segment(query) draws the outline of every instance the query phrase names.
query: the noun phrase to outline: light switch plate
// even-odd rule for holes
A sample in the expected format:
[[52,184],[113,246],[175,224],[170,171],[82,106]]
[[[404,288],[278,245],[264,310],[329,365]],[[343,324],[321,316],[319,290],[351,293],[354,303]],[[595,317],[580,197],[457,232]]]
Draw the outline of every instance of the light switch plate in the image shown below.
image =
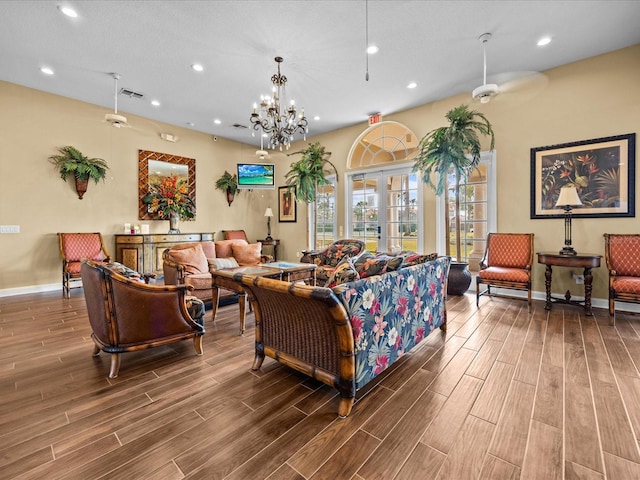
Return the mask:
[[20,226],[18,225],[0,225],[0,233],[3,234],[15,234],[20,233]]

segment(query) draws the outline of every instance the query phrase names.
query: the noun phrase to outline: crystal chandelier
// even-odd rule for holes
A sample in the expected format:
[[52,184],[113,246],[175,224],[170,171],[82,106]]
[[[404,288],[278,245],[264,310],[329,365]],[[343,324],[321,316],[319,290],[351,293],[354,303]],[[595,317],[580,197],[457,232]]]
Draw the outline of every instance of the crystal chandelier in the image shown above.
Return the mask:
[[305,141],[308,130],[308,123],[303,110],[299,116],[296,111],[293,99],[288,107],[283,112],[279,101],[284,100],[285,86],[288,78],[280,73],[280,65],[283,61],[283,57],[274,57],[277,64],[277,73],[270,78],[273,84],[272,96],[262,96],[259,106],[255,102],[250,119],[253,126],[252,136],[255,136],[255,131],[262,130],[268,139],[269,147],[274,150],[277,146],[281,151],[283,146],[288,149],[295,133],[301,133]]

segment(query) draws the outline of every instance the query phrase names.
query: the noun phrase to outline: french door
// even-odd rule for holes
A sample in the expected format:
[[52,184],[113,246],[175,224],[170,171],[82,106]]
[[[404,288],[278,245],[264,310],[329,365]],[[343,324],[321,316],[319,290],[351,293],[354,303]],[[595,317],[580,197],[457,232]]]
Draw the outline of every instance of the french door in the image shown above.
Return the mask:
[[400,168],[348,174],[347,211],[345,217],[347,221],[347,230],[351,238],[363,240],[366,245],[366,249],[373,252],[378,251],[394,253],[404,250],[417,251],[422,239],[422,222],[418,210],[421,200],[418,175],[411,173],[411,166]]

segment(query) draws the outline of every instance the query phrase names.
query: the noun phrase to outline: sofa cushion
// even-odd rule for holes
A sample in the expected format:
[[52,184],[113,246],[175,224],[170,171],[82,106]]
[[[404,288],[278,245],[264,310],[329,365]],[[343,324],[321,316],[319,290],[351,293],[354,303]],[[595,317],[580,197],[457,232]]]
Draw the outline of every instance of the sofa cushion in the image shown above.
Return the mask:
[[204,241],[199,243],[201,244],[201,245],[206,258],[208,259],[211,258],[216,258],[216,252],[215,243],[212,241]]
[[261,259],[261,253],[262,245],[259,241],[258,243],[244,245],[240,244],[233,244],[232,247],[233,256],[236,260],[240,266],[252,265],[256,265],[260,263]]
[[142,282],[144,281],[140,273],[118,262],[111,262],[103,264],[103,266],[111,271],[121,275],[131,280]]
[[403,267],[411,266],[424,263],[438,258],[438,254],[436,253],[426,254],[410,253],[405,256],[400,268],[405,268]]
[[360,277],[350,257],[345,257],[337,266],[325,284],[325,287],[332,288],[342,284],[358,280]]
[[403,263],[404,257],[400,255],[390,255],[382,253],[375,254],[377,259],[383,259],[387,261],[387,265],[383,273],[394,271],[398,270]]
[[214,269],[231,268],[235,268],[240,266],[234,257],[228,257],[226,258],[216,258],[208,259],[209,264],[210,268]]
[[233,256],[232,245],[237,244],[246,245],[249,243],[245,240],[241,239],[234,239],[230,240],[224,240],[213,242],[215,243],[216,257],[219,258],[227,258]]
[[385,271],[388,263],[388,260],[382,257],[378,258],[372,253],[366,250],[365,250],[357,256],[353,258],[353,264],[360,278],[365,278],[381,274]]
[[172,248],[169,253],[176,263],[183,265],[184,267],[185,274],[191,274],[206,273],[209,271],[208,266],[208,262],[201,245],[198,242],[186,248]]

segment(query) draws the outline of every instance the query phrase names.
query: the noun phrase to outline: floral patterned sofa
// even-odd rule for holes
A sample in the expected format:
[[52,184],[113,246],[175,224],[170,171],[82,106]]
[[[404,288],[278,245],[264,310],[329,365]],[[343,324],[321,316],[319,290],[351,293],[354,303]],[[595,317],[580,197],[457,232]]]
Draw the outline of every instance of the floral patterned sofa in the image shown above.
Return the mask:
[[266,355],[290,367],[336,388],[340,395],[338,413],[342,418],[350,414],[354,401],[356,392],[417,345],[436,328],[446,329],[446,283],[451,257],[438,257],[428,261],[424,255],[425,262],[403,267],[396,270],[336,285],[332,288],[297,284],[239,274],[234,278],[245,286],[254,305],[256,324],[256,349],[253,370],[259,370]]

